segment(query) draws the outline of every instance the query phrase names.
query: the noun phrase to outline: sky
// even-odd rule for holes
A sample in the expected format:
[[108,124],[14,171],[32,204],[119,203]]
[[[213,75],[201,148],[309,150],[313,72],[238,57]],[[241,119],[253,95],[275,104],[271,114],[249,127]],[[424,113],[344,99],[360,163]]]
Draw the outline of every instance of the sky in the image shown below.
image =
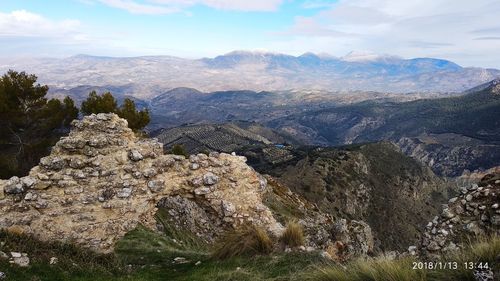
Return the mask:
[[114,56],[168,55],[188,58],[212,57],[236,50],[265,51],[298,55],[306,52],[325,53],[341,57],[352,51],[400,56],[404,58],[433,57],[451,60],[463,66],[470,66],[500,68],[500,0],[336,0],[161,0],[0,0],[0,57],[64,57],[79,54]]

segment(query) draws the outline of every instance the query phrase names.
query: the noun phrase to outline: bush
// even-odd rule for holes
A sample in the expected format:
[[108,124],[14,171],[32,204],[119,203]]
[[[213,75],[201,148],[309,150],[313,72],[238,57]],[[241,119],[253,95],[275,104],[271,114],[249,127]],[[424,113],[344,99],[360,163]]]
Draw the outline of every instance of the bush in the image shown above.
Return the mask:
[[303,245],[304,245],[305,240],[302,226],[296,222],[289,222],[285,230],[282,234],[280,238],[280,242],[281,241],[286,245],[292,247],[297,247]]
[[273,248],[273,244],[266,231],[259,227],[251,225],[253,226],[243,226],[227,233],[216,243],[215,248],[212,254],[213,257],[219,259],[225,259],[238,256],[253,256],[261,254],[269,254]]
[[185,148],[182,144],[176,144],[172,146],[171,152],[172,154],[179,155],[187,157],[189,156]]

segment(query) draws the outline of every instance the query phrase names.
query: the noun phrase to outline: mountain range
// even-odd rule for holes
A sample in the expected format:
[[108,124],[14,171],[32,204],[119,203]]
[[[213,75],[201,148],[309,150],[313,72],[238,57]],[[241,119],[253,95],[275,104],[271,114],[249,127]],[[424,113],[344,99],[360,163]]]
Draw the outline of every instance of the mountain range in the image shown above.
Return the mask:
[[351,53],[343,57],[337,57],[307,53],[297,56],[276,53],[237,51],[212,58],[188,59],[166,56],[120,57],[101,57],[85,55],[78,55],[66,58],[1,59],[0,64],[0,71],[4,72],[9,69],[24,70],[38,75],[41,83],[48,84],[54,89],[67,89],[83,85],[124,87],[128,89],[126,93],[139,98],[150,98],[168,90],[179,87],[191,87],[202,91],[245,90],[263,91],[294,90],[351,91],[357,90],[406,93],[411,92],[460,92],[494,79],[500,76],[500,70],[460,66],[450,61],[432,58],[423,58],[405,59],[393,56],[381,56],[370,54]]

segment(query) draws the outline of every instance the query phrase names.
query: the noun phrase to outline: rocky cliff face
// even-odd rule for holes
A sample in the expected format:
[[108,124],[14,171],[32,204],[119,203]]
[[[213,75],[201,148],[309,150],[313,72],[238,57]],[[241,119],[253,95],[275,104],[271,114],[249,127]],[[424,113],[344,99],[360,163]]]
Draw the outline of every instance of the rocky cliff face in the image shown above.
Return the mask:
[[184,206],[201,206],[207,221],[207,226],[214,226],[197,233],[210,240],[224,230],[247,222],[260,225],[272,233],[278,234],[282,227],[274,218],[271,212],[262,202],[262,194],[267,188],[266,180],[246,164],[244,157],[213,153],[209,156],[203,154],[193,155],[187,159],[183,156],[163,155],[162,143],[149,139],[138,139],[128,127],[126,121],[113,114],[99,114],[89,116],[80,121],[74,121],[71,133],[56,144],[50,155],[41,159],[40,164],[32,169],[29,176],[0,181],[0,228],[33,234],[43,240],[73,241],[101,252],[111,251],[116,241],[139,224],[154,227],[157,203],[168,197],[167,202]]
[[428,223],[419,245],[420,253],[425,256],[436,256],[459,248],[466,242],[468,237],[478,237],[488,235],[500,235],[500,173],[486,175],[478,184],[473,184],[467,188],[462,188],[459,196],[450,199],[448,203],[444,207],[441,214]]
[[282,184],[276,179],[270,176],[266,176],[270,188],[268,189],[263,198],[263,203],[270,208],[273,214],[278,221],[284,224],[290,221],[296,221],[303,227],[307,239],[306,246],[318,249],[323,249],[333,259],[339,261],[344,261],[352,258],[374,253],[374,239],[371,227],[363,221],[350,220],[324,212],[319,208],[317,204],[313,203],[300,194],[293,192],[286,186]]
[[498,165],[498,159],[500,159],[500,146],[497,144],[489,144],[482,141],[464,136],[449,133],[447,134],[425,134],[414,138],[404,137],[398,140],[396,144],[401,148],[402,152],[411,157],[428,166],[437,174],[449,177],[457,177],[470,172],[485,170]]

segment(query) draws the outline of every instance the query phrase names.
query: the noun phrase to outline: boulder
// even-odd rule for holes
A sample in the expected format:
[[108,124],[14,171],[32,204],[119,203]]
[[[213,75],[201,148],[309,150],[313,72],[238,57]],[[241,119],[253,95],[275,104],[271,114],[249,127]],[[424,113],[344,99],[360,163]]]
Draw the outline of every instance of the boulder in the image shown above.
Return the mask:
[[5,193],[10,194],[18,194],[24,192],[24,188],[22,183],[20,179],[16,176],[13,176],[6,182],[3,188]]
[[203,181],[205,185],[213,185],[219,182],[219,177],[212,173],[213,172],[209,172],[203,175]]
[[134,150],[129,151],[128,156],[132,161],[138,161],[143,160],[144,157],[143,156],[139,151],[134,149]]

